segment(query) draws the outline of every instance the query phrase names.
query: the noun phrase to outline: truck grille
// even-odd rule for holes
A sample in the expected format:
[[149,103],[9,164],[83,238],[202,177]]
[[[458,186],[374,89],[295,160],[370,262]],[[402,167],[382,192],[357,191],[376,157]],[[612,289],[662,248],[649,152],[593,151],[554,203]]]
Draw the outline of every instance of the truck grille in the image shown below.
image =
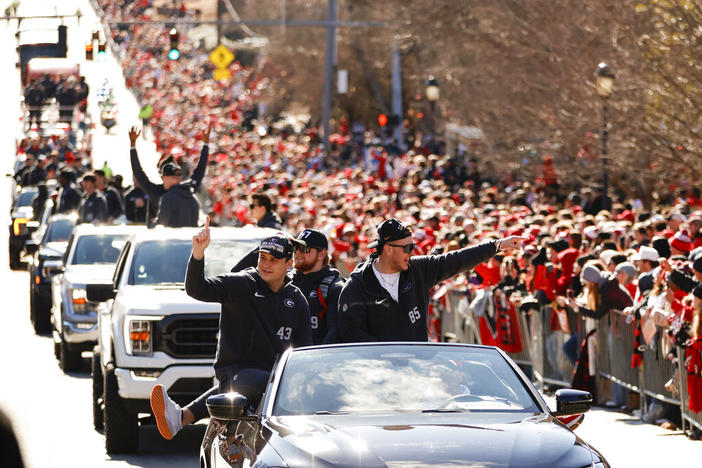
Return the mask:
[[175,358],[209,358],[214,359],[216,351],[219,322],[219,314],[181,314],[168,317],[157,323],[154,338],[154,350],[162,351]]

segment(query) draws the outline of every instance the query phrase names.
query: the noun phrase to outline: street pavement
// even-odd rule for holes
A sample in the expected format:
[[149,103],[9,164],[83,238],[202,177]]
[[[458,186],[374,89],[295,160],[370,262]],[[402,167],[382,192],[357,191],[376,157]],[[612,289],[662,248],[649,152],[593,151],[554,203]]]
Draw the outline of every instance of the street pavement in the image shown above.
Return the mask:
[[[11,272],[7,266],[7,237],[0,235],[0,278],[4,300],[0,331],[0,407],[9,414],[20,442],[27,467],[100,467],[104,466],[183,467],[197,466],[198,449],[204,430],[204,424],[188,427],[171,442],[162,440],[153,425],[141,428],[139,453],[125,456],[110,456],[105,453],[103,435],[93,429],[91,409],[91,382],[87,358],[81,371],[66,375],[60,370],[54,357],[51,336],[35,336],[29,320],[28,299],[29,277],[25,271]],[[671,431],[643,423],[638,418],[595,407],[575,433],[601,451],[614,467],[656,467],[678,462],[695,467],[702,456],[702,442],[690,441],[679,431]],[[137,117],[138,105],[124,86],[118,62],[111,55],[101,60],[81,65],[91,87],[90,110],[97,122],[93,142],[94,167],[101,167],[105,159],[115,172],[123,175],[127,184],[132,179],[129,166],[127,130],[130,125],[139,124]],[[19,78],[15,68],[14,25],[0,22],[0,61],[3,65],[0,105],[6,111],[1,114],[0,151],[6,156],[0,160],[3,172],[9,172],[14,158],[19,111]],[[79,26],[69,22],[69,56],[82,60],[84,53],[83,45],[98,22],[87,0],[63,0],[63,7],[79,6],[84,15]],[[112,82],[119,107],[118,125],[107,134],[99,123],[95,94],[105,77]],[[151,142],[141,140],[138,145],[147,172],[155,178],[156,155]],[[0,213],[5,213],[5,223],[9,212],[9,178],[1,177],[0,185]],[[554,409],[553,398],[546,398]]]

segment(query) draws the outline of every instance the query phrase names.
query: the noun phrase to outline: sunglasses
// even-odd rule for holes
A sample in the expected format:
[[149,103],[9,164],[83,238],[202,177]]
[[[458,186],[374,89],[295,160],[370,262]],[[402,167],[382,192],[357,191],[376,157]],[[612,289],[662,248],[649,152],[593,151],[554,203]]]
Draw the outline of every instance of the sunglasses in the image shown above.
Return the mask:
[[385,244],[393,247],[397,247],[402,249],[404,253],[408,254],[412,253],[416,246],[416,245],[413,241],[412,243],[404,245],[392,244]]

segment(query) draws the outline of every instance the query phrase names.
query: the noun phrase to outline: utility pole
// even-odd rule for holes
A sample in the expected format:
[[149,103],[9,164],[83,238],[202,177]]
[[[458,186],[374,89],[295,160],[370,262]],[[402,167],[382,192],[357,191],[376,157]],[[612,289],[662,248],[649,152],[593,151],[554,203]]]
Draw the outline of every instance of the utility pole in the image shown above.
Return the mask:
[[401,60],[398,46],[396,40],[393,40],[392,53],[392,113],[399,118],[399,122],[395,126],[393,130],[396,143],[400,151],[404,151],[403,130],[402,90],[401,67]]
[[327,19],[328,24],[327,26],[325,60],[325,78],[323,92],[323,107],[322,111],[323,127],[323,141],[325,153],[325,158],[329,158],[330,154],[330,126],[332,99],[332,84],[333,72],[336,65],[336,23],[338,19],[338,0],[328,0]]
[[222,14],[222,0],[217,0],[217,45],[221,44],[222,30],[222,22],[221,18]]

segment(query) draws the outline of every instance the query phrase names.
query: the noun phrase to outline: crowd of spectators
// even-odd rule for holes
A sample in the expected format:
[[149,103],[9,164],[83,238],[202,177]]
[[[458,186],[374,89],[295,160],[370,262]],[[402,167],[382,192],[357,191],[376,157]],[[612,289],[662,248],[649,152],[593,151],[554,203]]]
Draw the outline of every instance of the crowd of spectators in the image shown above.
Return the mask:
[[[702,200],[696,188],[680,190],[664,204],[645,206],[641,201],[615,196],[608,198],[596,190],[576,188],[566,193],[558,184],[554,162],[547,157],[543,177],[525,182],[512,174],[479,175],[476,158],[432,154],[419,137],[412,148],[398,155],[373,143],[374,135],[367,131],[365,149],[348,157],[351,138],[347,125],[340,124],[331,138],[333,151],[325,156],[316,127],[308,127],[299,132],[276,126],[274,119],[263,116],[261,102],[268,84],[265,58],[249,68],[233,62],[231,81],[214,81],[205,45],[182,40],[180,60],[167,60],[168,30],[159,25],[126,25],[112,31],[112,39],[119,46],[126,82],[142,103],[154,106],[150,124],[158,152],[187,166],[198,156],[200,135],[210,120],[213,126],[210,162],[203,190],[215,225],[243,225],[257,221],[250,209],[252,193],[267,192],[286,231],[296,234],[306,228],[316,228],[328,235],[334,264],[346,276],[368,252],[377,224],[390,216],[413,224],[418,254],[451,250],[483,240],[514,234],[529,236],[528,248],[515,257],[498,256],[461,281],[473,288],[498,287],[514,300],[530,295],[540,302],[587,315],[594,324],[611,308],[623,309],[641,324],[643,342],[649,343],[658,329],[669,332],[670,342],[685,345],[690,409],[702,410],[702,366],[699,354],[702,347],[702,254]],[[148,20],[168,15],[187,17],[196,15],[182,5],[157,11],[148,1],[100,1],[106,22],[124,18]],[[573,344],[570,354],[577,360],[577,343]],[[633,355],[632,366],[640,363]]]

